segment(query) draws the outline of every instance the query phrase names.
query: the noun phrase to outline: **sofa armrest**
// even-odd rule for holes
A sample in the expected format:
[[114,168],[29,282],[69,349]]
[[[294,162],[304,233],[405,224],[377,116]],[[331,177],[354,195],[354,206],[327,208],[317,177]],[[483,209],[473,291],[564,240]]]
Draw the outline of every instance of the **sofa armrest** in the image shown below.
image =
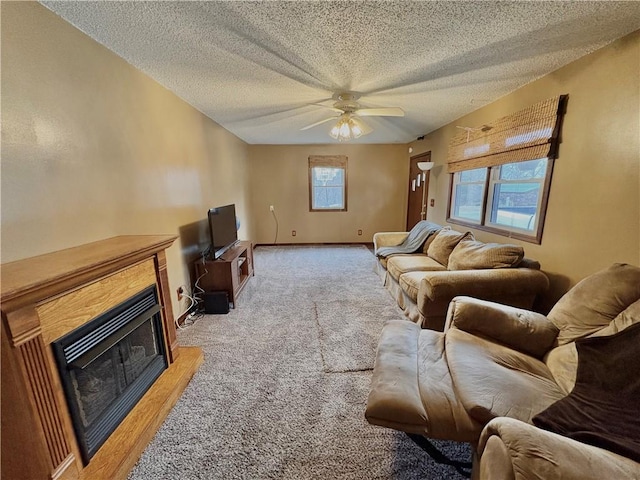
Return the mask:
[[640,479],[640,464],[629,458],[549,432],[515,419],[504,417],[497,417],[486,425],[481,435],[477,452],[477,462],[474,467],[476,479],[485,480],[540,479],[550,480],[589,480],[633,478]]
[[434,301],[445,298],[451,299],[456,296],[462,295],[483,298],[499,295],[510,296],[528,294],[539,294],[547,290],[549,283],[547,276],[541,271],[523,268],[502,268],[498,269],[439,271],[425,272],[425,276],[421,282],[420,288],[428,298]]
[[448,308],[445,330],[453,326],[459,329],[495,340],[507,346],[540,359],[552,346],[559,332],[558,328],[543,315],[532,311],[463,296],[454,297]]
[[376,232],[373,236],[374,251],[378,252],[377,251],[379,247],[397,246],[401,244],[408,236],[410,232]]

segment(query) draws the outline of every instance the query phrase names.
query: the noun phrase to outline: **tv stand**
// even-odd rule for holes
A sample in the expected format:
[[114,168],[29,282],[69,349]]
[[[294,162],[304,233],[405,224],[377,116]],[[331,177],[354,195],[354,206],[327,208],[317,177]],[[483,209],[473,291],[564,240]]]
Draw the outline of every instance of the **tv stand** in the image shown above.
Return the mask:
[[199,284],[206,292],[219,291],[226,291],[231,304],[235,309],[238,296],[250,278],[254,276],[253,257],[253,244],[249,241],[241,241],[225,252],[221,257],[216,260],[198,260],[195,264],[196,277],[200,278]]

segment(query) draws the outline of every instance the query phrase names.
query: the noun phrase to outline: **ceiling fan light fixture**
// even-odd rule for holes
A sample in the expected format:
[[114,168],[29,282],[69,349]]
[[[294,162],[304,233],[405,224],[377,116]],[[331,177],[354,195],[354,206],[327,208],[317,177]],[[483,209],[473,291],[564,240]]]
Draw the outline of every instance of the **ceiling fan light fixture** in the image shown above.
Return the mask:
[[347,141],[358,138],[363,135],[363,130],[359,124],[348,114],[345,114],[340,116],[338,121],[329,132],[329,135],[333,138],[339,141]]

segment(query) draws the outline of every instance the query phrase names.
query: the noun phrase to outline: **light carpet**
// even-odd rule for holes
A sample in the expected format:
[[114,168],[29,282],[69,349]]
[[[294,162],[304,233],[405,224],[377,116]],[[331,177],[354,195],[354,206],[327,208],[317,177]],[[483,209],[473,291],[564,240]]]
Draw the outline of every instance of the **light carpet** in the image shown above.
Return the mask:
[[[237,307],[227,315],[207,315],[177,334],[180,344],[202,346],[205,361],[130,474],[128,480],[173,479],[455,479],[464,478],[451,467],[436,463],[403,433],[369,425],[364,416],[378,336],[385,321],[403,316],[374,273],[375,257],[363,246],[276,246],[255,248],[255,274],[240,296]],[[471,455],[468,445],[450,442],[433,441],[450,458],[467,462]]]

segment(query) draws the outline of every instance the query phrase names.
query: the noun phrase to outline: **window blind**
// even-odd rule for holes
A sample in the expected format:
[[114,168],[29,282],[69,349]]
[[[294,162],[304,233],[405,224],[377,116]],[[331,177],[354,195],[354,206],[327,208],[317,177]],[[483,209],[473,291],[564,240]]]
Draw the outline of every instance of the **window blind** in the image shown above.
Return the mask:
[[310,168],[317,167],[331,167],[346,168],[347,160],[347,156],[342,155],[324,156],[311,155],[308,158]]
[[512,114],[480,127],[459,132],[450,140],[448,159],[448,167],[450,174],[460,171],[544,158],[557,158],[561,124],[566,107],[568,95],[561,95],[538,103]]

